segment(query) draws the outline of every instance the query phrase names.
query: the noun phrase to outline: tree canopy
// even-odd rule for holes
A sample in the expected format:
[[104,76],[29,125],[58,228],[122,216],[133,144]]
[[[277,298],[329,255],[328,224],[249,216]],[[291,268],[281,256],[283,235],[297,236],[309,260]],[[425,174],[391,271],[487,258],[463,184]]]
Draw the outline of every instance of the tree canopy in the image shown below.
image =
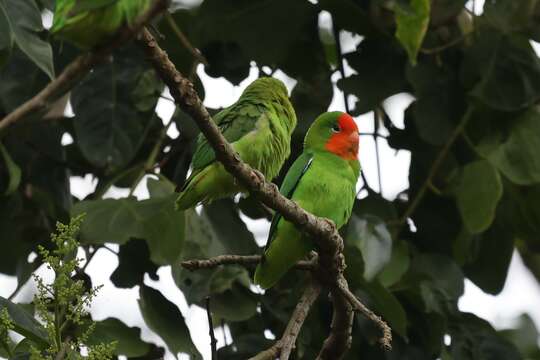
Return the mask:
[[[201,99],[206,91],[197,71],[202,65],[206,73],[238,85],[255,65],[263,77],[279,70],[297,81],[290,96],[299,120],[293,137],[292,154],[275,182],[279,184],[293,160],[300,154],[306,130],[317,115],[327,110],[334,96],[347,96],[353,105],[349,111],[354,117],[373,111],[376,131],[372,136],[398,150],[410,151],[409,188],[390,201],[364,183],[348,225],[341,231],[345,241],[346,277],[353,293],[389,323],[393,331],[393,350],[386,351],[378,346],[379,329],[361,315],[354,317],[352,346],[345,359],[428,359],[485,360],[540,359],[535,325],[526,315],[515,330],[497,331],[487,321],[457,308],[467,278],[488,294],[498,295],[504,286],[512,254],[517,250],[533,275],[540,281],[540,65],[531,41],[540,41],[540,4],[535,0],[486,0],[481,15],[470,11],[465,0],[239,0],[232,2],[206,0],[193,6],[177,1],[152,23],[157,40],[180,72],[192,80]],[[266,219],[269,213],[252,197],[216,201],[198,211],[174,211],[174,185],[185,181],[199,131],[187,114],[179,110],[165,123],[157,116],[156,106],[166,87],[137,44],[129,42],[95,68],[46,111],[36,113],[0,133],[0,273],[16,276],[21,287],[42,262],[29,256],[39,245],[47,247],[56,222],[86,213],[78,239],[88,258],[107,243],[119,244],[118,265],[110,279],[118,288],[140,287],[140,310],[148,327],[161,337],[171,353],[189,353],[195,360],[200,357],[180,310],[157,290],[142,284],[145,273],[155,279],[158,267],[171,266],[173,279],[189,303],[204,307],[206,296],[211,298],[213,315],[230,329],[232,340],[219,351],[219,359],[246,359],[273,345],[265,336],[267,329],[279,337],[300,297],[307,273],[295,270],[263,296],[250,287],[253,267],[225,266],[192,272],[179,266],[182,260],[205,259],[224,254],[251,255],[262,253],[244,219]],[[53,0],[0,0],[0,120],[35,95],[68,66],[81,51],[51,36],[41,23],[55,7]],[[333,304],[322,297],[314,305],[298,337],[295,359],[315,359],[329,331]],[[94,341],[120,340],[116,354],[153,359],[157,349],[140,340],[140,332],[113,318],[98,323]],[[396,126],[383,101],[402,92],[415,97],[404,113],[404,127]],[[81,200],[72,195],[69,178],[89,174],[98,182],[94,191]],[[361,38],[354,50],[343,53],[339,33],[348,32]],[[149,199],[139,200],[131,195],[143,177],[148,176]],[[119,199],[103,198],[111,187],[129,189],[129,195]],[[167,130],[174,124],[180,133],[174,138]],[[68,98],[74,116],[64,115]],[[331,26],[320,21],[322,15],[331,17]],[[9,300],[0,298],[2,309]]]

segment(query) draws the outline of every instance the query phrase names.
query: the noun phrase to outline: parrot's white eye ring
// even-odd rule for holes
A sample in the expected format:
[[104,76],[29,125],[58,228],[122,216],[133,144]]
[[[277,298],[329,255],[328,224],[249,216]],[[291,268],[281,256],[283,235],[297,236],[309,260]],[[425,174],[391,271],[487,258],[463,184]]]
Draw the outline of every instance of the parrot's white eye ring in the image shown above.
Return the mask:
[[340,129],[339,125],[334,125],[332,128],[332,132],[337,133],[341,131],[341,127]]

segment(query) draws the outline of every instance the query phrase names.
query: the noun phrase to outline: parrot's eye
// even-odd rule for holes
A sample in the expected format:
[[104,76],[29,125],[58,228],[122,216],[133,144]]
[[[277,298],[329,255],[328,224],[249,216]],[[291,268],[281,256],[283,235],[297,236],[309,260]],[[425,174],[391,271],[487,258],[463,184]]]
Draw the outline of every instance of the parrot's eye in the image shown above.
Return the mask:
[[337,133],[341,131],[341,127],[340,129],[339,125],[334,125],[332,128],[332,132]]

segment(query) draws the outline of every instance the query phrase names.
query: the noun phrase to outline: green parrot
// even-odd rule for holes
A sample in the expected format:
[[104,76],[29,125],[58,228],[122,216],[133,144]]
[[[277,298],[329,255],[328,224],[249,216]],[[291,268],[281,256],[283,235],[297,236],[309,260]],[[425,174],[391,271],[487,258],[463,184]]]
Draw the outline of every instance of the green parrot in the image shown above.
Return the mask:
[[[320,115],[312,124],[305,137],[303,153],[299,156],[288,171],[280,189],[281,193],[314,215],[330,219],[340,228],[347,222],[351,214],[356,194],[355,190],[360,170],[360,165],[357,157],[359,142],[358,128],[350,115],[340,112],[330,112]],[[272,221],[264,256],[256,269],[254,279],[255,283],[266,289],[272,286],[298,261],[305,257],[315,246],[314,242],[278,213],[276,213]]]
[[[290,139],[297,122],[295,112],[289,100],[286,86],[279,80],[267,76],[256,80],[247,87],[237,102],[218,113],[214,119],[225,138],[231,144],[242,160],[260,172],[268,179],[272,179],[277,175],[283,164],[290,154]],[[197,148],[192,160],[192,173],[184,184],[176,202],[176,210],[184,210],[193,207],[199,203],[208,203],[215,199],[227,197],[243,191],[241,187],[216,159],[215,154],[205,137],[200,134],[198,140]]]
[[51,33],[74,44],[83,49],[89,49],[97,45],[105,38],[111,35],[120,27],[126,23],[130,25],[135,21],[137,17],[146,11],[151,3],[151,0],[56,0],[56,6]]

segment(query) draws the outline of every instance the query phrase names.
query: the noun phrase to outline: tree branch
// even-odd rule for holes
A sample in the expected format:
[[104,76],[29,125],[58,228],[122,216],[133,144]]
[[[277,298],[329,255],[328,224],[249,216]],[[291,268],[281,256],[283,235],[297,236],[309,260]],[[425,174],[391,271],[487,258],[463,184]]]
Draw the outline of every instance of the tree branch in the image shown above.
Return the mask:
[[105,59],[118,47],[133,37],[153,18],[167,8],[168,0],[155,0],[147,11],[136,20],[132,26],[125,26],[120,29],[112,36],[112,40],[88,53],[79,56],[65,68],[61,74],[36,95],[31,99],[27,101],[9,114],[0,121],[0,138],[3,137],[7,129],[31,115],[40,114],[45,113],[50,106],[78,83],[93,67],[101,62]]
[[[205,260],[189,260],[181,262],[181,266],[186,269],[192,271],[200,269],[208,269],[217,267],[221,265],[244,265],[242,266],[256,265],[260,262],[262,257],[259,255],[250,255],[246,256],[236,255],[221,255]],[[299,261],[295,266],[295,268],[305,270],[313,270],[316,265],[316,261]]]
[[332,292],[333,312],[330,335],[325,340],[322,348],[316,359],[319,360],[334,360],[341,359],[350,348],[352,341],[351,335],[354,316],[351,305],[348,300],[341,296],[336,292]]
[[[180,108],[192,117],[216,153],[217,160],[221,162],[226,170],[230,173],[252,194],[260,201],[271,208],[280,212],[284,219],[290,221],[310,235],[315,242],[319,250],[320,271],[317,272],[317,280],[330,289],[334,296],[342,296],[338,289],[340,279],[346,282],[342,275],[345,265],[342,254],[343,246],[343,240],[337,231],[336,227],[330,220],[317,217],[307,212],[295,203],[280,194],[276,185],[265,181],[264,176],[241,161],[238,155],[222,135],[198,96],[192,83],[185,77],[177,71],[174,65],[149,32],[145,30],[139,34],[138,39],[143,49],[159,75],[169,88],[171,94]],[[343,311],[340,307],[334,311]],[[273,352],[272,348],[267,351]]]
[[210,306],[210,298],[209,296],[205,298],[206,306],[207,316],[209,328],[209,333],[211,341],[210,340],[211,348],[212,360],[217,360],[217,341],[215,335]]
[[273,346],[249,359],[250,360],[273,360],[278,358],[281,360],[288,360],[292,351],[301,328],[312,306],[318,297],[321,291],[321,286],[315,281],[310,281],[296,306],[294,311],[280,340],[276,342]]

